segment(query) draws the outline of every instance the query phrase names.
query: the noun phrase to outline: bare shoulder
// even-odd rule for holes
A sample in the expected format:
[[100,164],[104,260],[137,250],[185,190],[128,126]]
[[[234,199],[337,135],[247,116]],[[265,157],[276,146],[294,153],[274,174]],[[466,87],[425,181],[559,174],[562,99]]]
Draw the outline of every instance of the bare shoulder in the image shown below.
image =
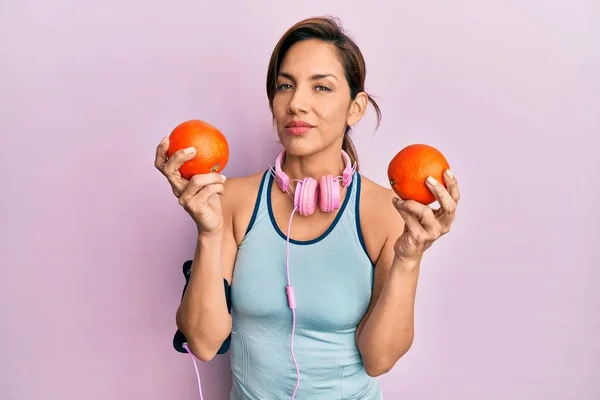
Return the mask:
[[397,225],[397,221],[403,221],[393,204],[392,199],[397,196],[392,189],[381,185],[362,175],[362,186],[361,201],[364,205],[366,214],[369,220],[376,220],[377,222],[388,221],[385,225]]
[[404,221],[394,206],[392,200],[396,195],[391,188],[386,187],[377,183],[365,176],[361,175],[360,213],[361,227],[369,255],[374,263],[379,257],[380,253],[389,237],[397,237],[402,231],[404,227]]
[[259,191],[265,172],[261,171],[250,175],[227,178],[224,192],[221,197],[224,214],[228,214],[233,226],[233,232],[237,243],[239,244],[244,236],[252,215]]
[[224,198],[239,199],[239,195],[244,194],[243,197],[247,197],[248,191],[256,191],[257,193],[261,182],[264,175],[264,171],[245,176],[233,177],[228,177],[225,183],[225,191],[223,195]]

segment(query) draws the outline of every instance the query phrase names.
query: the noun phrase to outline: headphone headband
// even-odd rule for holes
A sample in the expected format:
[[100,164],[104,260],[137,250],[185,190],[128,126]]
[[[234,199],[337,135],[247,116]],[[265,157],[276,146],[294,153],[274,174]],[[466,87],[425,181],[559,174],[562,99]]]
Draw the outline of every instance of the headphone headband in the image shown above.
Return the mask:
[[[281,167],[285,153],[285,149],[280,152],[276,158],[275,163],[275,177],[278,187],[284,192],[288,192],[290,185],[290,179],[288,175],[284,173]],[[345,167],[342,173],[342,184],[345,188],[349,186],[352,180],[353,175],[355,171],[350,158],[348,154],[343,150],[341,150],[341,154],[345,164]]]

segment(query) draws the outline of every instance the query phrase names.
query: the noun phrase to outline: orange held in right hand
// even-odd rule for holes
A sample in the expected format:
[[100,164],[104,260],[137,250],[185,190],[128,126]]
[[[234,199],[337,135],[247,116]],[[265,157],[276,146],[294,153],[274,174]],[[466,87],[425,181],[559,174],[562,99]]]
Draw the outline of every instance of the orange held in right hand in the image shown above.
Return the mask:
[[[197,225],[200,233],[209,234],[222,232],[223,224],[221,205],[219,195],[224,192],[225,177],[219,174],[227,162],[228,151],[221,154],[221,162],[217,169],[214,164],[208,169],[203,162],[207,160],[216,158],[211,156],[207,157],[199,155],[195,145],[202,149],[211,148],[210,144],[192,140],[193,145],[172,151],[186,142],[181,135],[176,136],[179,145],[172,145],[170,138],[164,138],[156,149],[155,166],[167,178],[174,194],[179,200],[180,204],[193,219]],[[192,160],[189,170],[183,167]],[[224,163],[222,155],[226,153]],[[199,160],[195,165],[193,160]]]
[[215,172],[219,173],[227,166],[229,155],[229,146],[226,138],[220,130],[213,126],[201,120],[189,120],[178,125],[174,128],[169,137],[170,142],[167,153],[167,157],[171,157],[177,151],[193,146],[196,150],[196,155],[180,166],[179,170],[182,177],[188,180],[195,174],[205,174],[211,172]]
[[436,199],[426,185],[426,181],[428,176],[435,178],[438,182],[444,184],[443,173],[450,168],[448,162],[442,153],[434,147],[424,144],[413,144],[406,147],[396,154],[389,164],[387,173],[390,184],[395,193],[403,200],[413,200],[425,205],[433,203]]

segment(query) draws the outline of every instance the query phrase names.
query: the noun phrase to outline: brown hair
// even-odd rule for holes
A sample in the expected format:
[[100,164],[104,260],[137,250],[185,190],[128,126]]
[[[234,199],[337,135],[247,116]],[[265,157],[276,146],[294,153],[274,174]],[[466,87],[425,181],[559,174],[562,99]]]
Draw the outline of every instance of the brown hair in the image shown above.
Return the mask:
[[[336,18],[326,16],[310,18],[300,21],[287,30],[276,45],[269,61],[266,84],[267,95],[271,112],[275,94],[277,77],[282,60],[289,49],[296,43],[304,40],[315,39],[326,42],[336,47],[345,72],[345,76],[350,88],[350,95],[352,100],[356,99],[357,94],[365,91],[364,87],[366,75],[366,66],[362,53],[357,45],[344,31]],[[352,162],[356,164],[356,168],[358,171],[358,157],[356,149],[349,135],[352,127],[347,126],[344,135],[342,149],[348,153]],[[381,119],[381,110],[371,95],[367,94],[368,99],[377,113],[377,126]]]

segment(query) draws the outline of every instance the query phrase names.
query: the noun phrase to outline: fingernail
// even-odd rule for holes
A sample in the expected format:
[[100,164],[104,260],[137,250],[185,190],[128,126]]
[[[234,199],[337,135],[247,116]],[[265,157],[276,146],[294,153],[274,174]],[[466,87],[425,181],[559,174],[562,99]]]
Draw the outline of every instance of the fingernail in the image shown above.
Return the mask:
[[398,206],[404,201],[397,197],[394,197],[393,202],[393,204],[396,206]]
[[454,177],[454,176],[451,170],[449,168],[445,173],[448,178],[453,179]]
[[435,186],[438,182],[433,177],[429,176],[426,180],[431,186]]
[[220,175],[223,182],[225,182],[227,178],[225,177],[227,176],[221,175]]
[[184,150],[184,154],[191,154],[195,152],[195,148],[192,146],[193,147],[189,147]]
[[160,145],[161,145],[165,143],[167,139],[167,137],[163,137],[163,138],[160,143]]

